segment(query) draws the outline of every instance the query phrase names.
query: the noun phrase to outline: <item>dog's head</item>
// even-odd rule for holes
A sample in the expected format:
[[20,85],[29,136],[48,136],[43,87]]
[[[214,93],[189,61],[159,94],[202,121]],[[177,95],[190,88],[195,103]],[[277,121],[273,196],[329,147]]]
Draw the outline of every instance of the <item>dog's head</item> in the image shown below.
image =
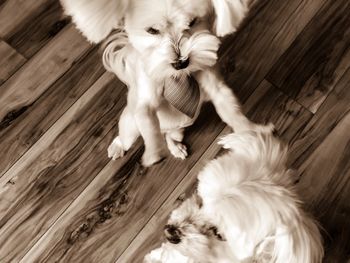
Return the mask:
[[184,74],[189,74],[214,65],[217,60],[217,52],[220,42],[218,37],[223,36],[236,30],[239,23],[243,18],[247,9],[245,2],[238,0],[148,0],[132,0],[128,10],[125,16],[125,29],[131,43],[139,52],[144,58],[143,60],[150,75],[154,77],[171,76],[178,76]]
[[217,59],[217,52],[220,42],[218,38],[231,33],[235,31],[247,12],[247,0],[141,0],[62,0],[67,13],[71,15],[79,28],[92,42],[98,42],[102,40],[116,27],[122,27],[127,33],[130,43],[140,54],[150,75],[169,75],[176,76],[194,72],[215,64]]
[[224,238],[218,231],[217,227],[210,223],[202,212],[201,208],[202,206],[200,197],[196,194],[186,200],[176,209],[172,212],[164,231],[165,236],[168,242],[172,243],[175,248],[184,255],[197,260],[200,262],[206,262],[207,258],[204,257],[212,254],[213,247],[219,242],[223,242]]

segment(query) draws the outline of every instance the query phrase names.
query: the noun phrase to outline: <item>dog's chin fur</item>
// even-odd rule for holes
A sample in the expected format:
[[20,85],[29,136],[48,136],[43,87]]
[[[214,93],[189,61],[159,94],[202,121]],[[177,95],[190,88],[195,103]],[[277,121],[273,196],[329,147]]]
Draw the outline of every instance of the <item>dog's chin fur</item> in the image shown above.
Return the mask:
[[[226,136],[219,142],[230,151],[209,163],[200,173],[198,177],[198,187],[196,195],[200,198],[190,198],[173,211],[167,224],[178,229],[180,243],[166,245],[167,252],[174,250],[187,260],[178,262],[259,262],[296,263],[320,263],[323,256],[323,250],[321,238],[317,225],[311,217],[305,213],[301,207],[301,202],[295,193],[290,172],[285,168],[286,156],[286,149],[277,139],[270,135],[245,132]],[[215,236],[204,230],[205,226],[215,225],[224,239],[220,240]],[[160,258],[156,261],[148,262],[169,262]]]

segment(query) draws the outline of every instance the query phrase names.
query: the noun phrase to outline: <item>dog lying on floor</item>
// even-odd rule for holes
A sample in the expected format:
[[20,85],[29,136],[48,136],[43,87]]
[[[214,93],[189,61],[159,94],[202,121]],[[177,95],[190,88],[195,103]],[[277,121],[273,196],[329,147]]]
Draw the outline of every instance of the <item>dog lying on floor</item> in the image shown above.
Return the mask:
[[202,103],[207,100],[211,100],[222,120],[236,131],[255,130],[271,130],[273,126],[263,126],[254,124],[245,117],[241,110],[240,104],[230,88],[225,84],[216,67],[217,53],[220,43],[219,37],[235,32],[248,11],[248,0],[91,0],[61,0],[66,13],[71,16],[79,29],[89,40],[96,43],[105,39],[113,29],[117,29],[106,41],[103,59],[106,69],[114,73],[127,85],[129,90],[127,104],[119,120],[119,134],[108,147],[108,157],[115,159],[122,157],[141,134],[145,144],[145,151],[141,161],[144,166],[149,166],[159,161],[167,155],[168,149],[175,158],[185,159],[187,155],[186,146],[182,143],[184,128],[193,124],[199,113]]
[[256,262],[263,263],[267,262],[286,263],[321,263],[323,256],[323,249],[321,236],[315,221],[302,210],[300,201],[295,192],[291,175],[285,166],[287,149],[275,138],[271,134],[250,132],[230,134],[222,138],[219,143],[229,152],[208,163],[199,174],[197,192],[172,212],[165,228],[165,235],[167,242],[147,255],[145,259],[145,263],[215,263]]

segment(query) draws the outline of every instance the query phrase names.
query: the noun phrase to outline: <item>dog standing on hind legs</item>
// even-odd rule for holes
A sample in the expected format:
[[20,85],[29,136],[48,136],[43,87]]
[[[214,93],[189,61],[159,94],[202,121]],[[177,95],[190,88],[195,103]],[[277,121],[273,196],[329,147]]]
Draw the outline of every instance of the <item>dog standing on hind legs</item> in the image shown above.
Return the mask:
[[272,126],[263,126],[252,123],[243,114],[239,103],[232,91],[224,82],[217,69],[217,53],[220,43],[220,37],[235,32],[248,11],[248,0],[98,0],[61,0],[66,13],[71,16],[76,25],[89,40],[96,43],[105,39],[113,29],[117,29],[106,41],[103,59],[106,69],[116,74],[128,87],[128,100],[119,122],[119,134],[108,148],[108,156],[114,159],[122,157],[141,134],[145,144],[145,151],[141,161],[144,166],[149,166],[159,161],[167,155],[167,149],[177,158],[183,159],[187,157],[186,145],[182,144],[184,128],[192,125],[199,113],[202,103],[207,100],[212,101],[221,119],[237,132],[247,130],[271,130]]

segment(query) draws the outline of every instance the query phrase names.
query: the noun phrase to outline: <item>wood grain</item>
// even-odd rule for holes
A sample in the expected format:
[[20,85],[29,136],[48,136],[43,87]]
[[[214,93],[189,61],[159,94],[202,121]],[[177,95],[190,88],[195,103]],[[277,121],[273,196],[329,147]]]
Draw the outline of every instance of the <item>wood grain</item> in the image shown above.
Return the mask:
[[300,191],[302,195],[319,219],[325,229],[324,234],[326,241],[326,257],[325,262],[345,262],[350,252],[350,242],[349,238],[350,234],[349,222],[350,212],[349,206],[350,190],[350,168],[349,164],[350,152],[350,90],[348,86],[350,82],[350,70],[349,68],[339,82],[331,92],[314,117],[298,137],[292,144],[291,153],[291,161],[294,166],[299,168],[300,183]]
[[[94,228],[99,228],[110,221],[111,215],[115,216],[122,215],[128,207],[130,197],[123,191],[123,187],[125,178],[118,175],[121,173],[127,173],[126,169],[130,169],[129,165],[136,162],[140,159],[142,151],[140,151],[140,140],[137,145],[130,150],[125,157],[114,161],[110,161],[97,175],[94,179],[79,196],[74,201],[62,215],[40,239],[30,251],[25,256],[20,262],[26,263],[29,262],[47,262],[51,256],[49,252],[50,248],[60,242],[64,244],[68,243],[67,253],[70,247],[75,243],[82,243],[84,239],[87,239],[89,235],[93,235]],[[110,191],[114,192],[114,196],[105,200],[101,195],[100,190],[106,187],[106,182],[115,181]],[[99,205],[92,202],[92,198],[101,198]],[[73,218],[82,218],[79,225],[78,219],[74,223]],[[62,233],[62,228],[67,228],[67,233]],[[84,215],[79,215],[83,209],[86,211]],[[114,189],[115,184],[121,186]],[[98,258],[96,258],[96,262],[101,262]],[[119,194],[123,198],[117,198]],[[64,251],[62,251],[62,257],[64,257]]]
[[125,89],[120,82],[116,80],[114,76],[106,73],[69,109],[11,169],[0,178],[0,197],[1,201],[0,206],[0,262],[17,262],[26,252],[80,193],[106,164],[108,161],[106,148],[115,132],[114,130],[110,131],[115,125],[120,113],[126,102]]
[[325,101],[315,115],[297,137],[291,141],[291,153],[289,162],[294,168],[299,168],[306,160],[317,148],[339,122],[350,110],[350,90],[348,86],[350,82],[350,67],[344,74],[336,86],[334,90],[332,90]]
[[278,134],[286,143],[297,137],[313,116],[309,111],[277,89],[277,88],[267,81],[263,80],[255,91],[244,105],[244,109],[247,114],[254,122],[267,123],[272,122],[275,126]]
[[289,95],[296,99],[300,103],[311,111],[315,113],[350,64],[350,2],[346,0],[342,1],[328,1],[299,35],[298,37],[273,67],[268,75],[267,79],[276,85]]
[[71,26],[66,28],[49,43],[35,56],[22,67],[9,79],[1,86],[0,93],[0,103],[2,106],[0,109],[0,126],[7,125],[13,118],[13,116],[17,116],[24,112],[26,108],[30,105],[69,69],[76,60],[91,48],[90,46],[74,28]]
[[14,114],[0,125],[0,149],[8,154],[2,156],[0,163],[0,176],[4,173],[32,146],[81,95],[101,76],[104,71],[101,61],[100,54],[94,49],[85,55],[80,59],[60,78],[51,86],[36,100],[23,108],[18,114]]
[[5,39],[13,34],[19,26],[20,27],[23,23],[28,25],[28,21],[30,21],[42,8],[46,6],[47,2],[51,1],[53,0],[8,0],[1,4],[0,9],[0,37]]
[[[100,189],[90,185],[84,193],[84,204],[76,208],[71,208],[59,218],[55,226],[48,231],[47,239],[45,235],[38,245],[25,258],[26,262],[113,262],[124,250],[182,179],[194,165],[211,142],[224,127],[213,111],[213,107],[205,107],[198,122],[187,132],[186,141],[190,147],[192,153],[187,160],[183,161],[169,157],[160,164],[144,170],[135,162],[142,156],[139,151],[136,157],[132,157],[121,169],[110,171],[95,178],[99,181]],[[210,123],[206,122],[209,115],[211,119]],[[208,139],[203,142],[203,136]],[[36,253],[36,249],[41,250]]]
[[26,19],[26,23],[22,23],[12,32],[6,36],[6,41],[17,50],[27,58],[31,57],[39,50],[51,39],[56,35],[69,23],[69,19],[63,16],[63,11],[59,0],[50,0],[41,5],[39,9],[28,18]]
[[[288,142],[292,138],[296,136],[301,127],[305,126],[313,115],[296,103],[266,81],[263,81],[244,105],[245,110],[249,112],[249,116],[260,121],[268,120],[274,123],[277,129],[280,133],[283,140]],[[171,210],[177,206],[177,199],[181,199],[185,196],[189,196],[194,190],[196,185],[196,177],[199,171],[207,161],[211,159],[219,152],[219,148],[214,141],[194,167],[186,176],[157,212],[152,217],[129,246],[117,260],[117,263],[131,262],[135,263],[142,262],[143,257],[153,249],[159,245],[164,240],[162,231]],[[225,128],[220,135],[230,133],[229,129]]]
[[221,67],[227,82],[244,102],[252,93],[279,58],[284,53],[321,6],[326,0],[295,0],[291,1],[269,0],[262,0],[257,2],[253,9],[247,17],[240,30],[230,37],[225,40],[222,46],[221,57]]
[[0,39],[0,86],[19,68],[26,62],[26,59],[19,53],[4,41]]

